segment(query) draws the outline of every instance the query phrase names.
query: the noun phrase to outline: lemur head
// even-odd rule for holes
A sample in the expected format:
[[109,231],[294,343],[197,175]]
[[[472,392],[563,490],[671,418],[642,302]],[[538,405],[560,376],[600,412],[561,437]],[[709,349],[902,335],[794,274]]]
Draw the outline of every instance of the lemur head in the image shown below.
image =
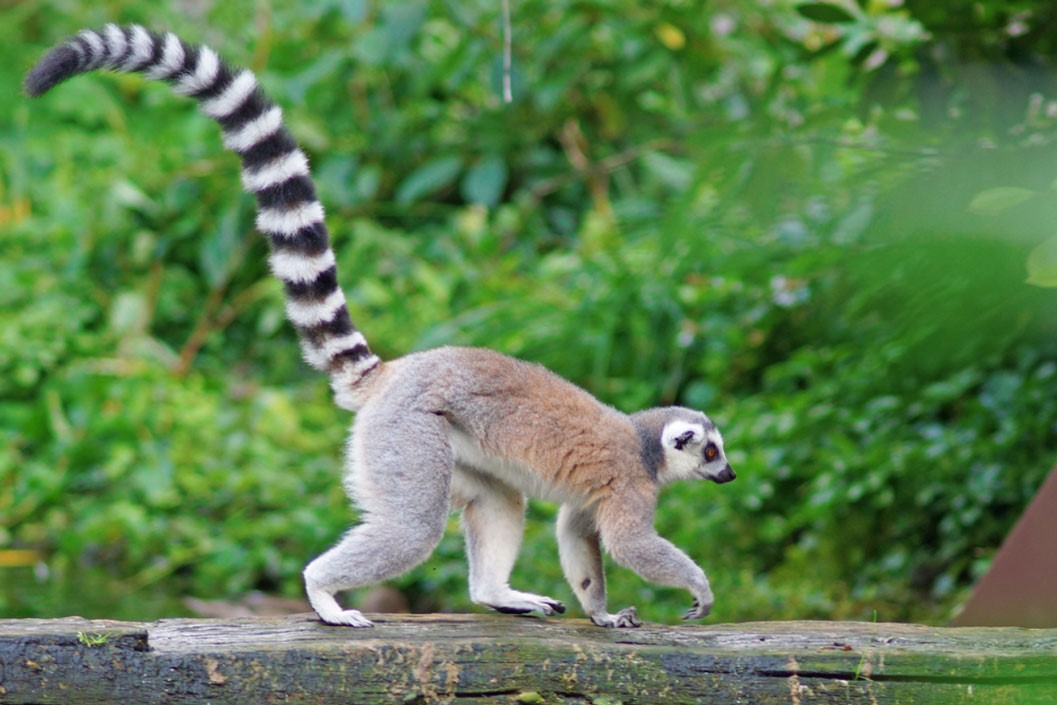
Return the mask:
[[632,418],[642,442],[642,454],[648,470],[662,485],[684,479],[708,479],[720,484],[734,480],[736,476],[725,456],[722,437],[714,423],[703,413],[680,407],[663,407],[633,414]]

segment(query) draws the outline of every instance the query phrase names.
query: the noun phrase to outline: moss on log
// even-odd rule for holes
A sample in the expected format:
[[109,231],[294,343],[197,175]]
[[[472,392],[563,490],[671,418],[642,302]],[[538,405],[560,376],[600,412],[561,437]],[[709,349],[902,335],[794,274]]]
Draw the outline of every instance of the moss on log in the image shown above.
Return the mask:
[[937,628],[911,625],[834,622],[791,622],[605,630],[580,620],[519,618],[487,615],[377,616],[374,630],[328,627],[307,616],[226,620],[178,619],[146,623],[80,620],[0,620],[0,703],[46,705],[118,702],[142,705],[157,703],[599,703],[794,703],[1026,703],[1057,703],[1057,631],[1007,628]]

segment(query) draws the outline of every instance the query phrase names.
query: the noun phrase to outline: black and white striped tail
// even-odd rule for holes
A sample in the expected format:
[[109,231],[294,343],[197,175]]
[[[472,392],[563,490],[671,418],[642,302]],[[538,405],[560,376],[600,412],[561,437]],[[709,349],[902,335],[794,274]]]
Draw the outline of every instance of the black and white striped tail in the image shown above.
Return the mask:
[[150,79],[167,81],[176,93],[196,98],[202,111],[221,125],[224,145],[242,159],[242,186],[257,198],[257,227],[270,241],[269,266],[283,283],[287,297],[286,314],[299,332],[304,356],[309,365],[329,373],[336,391],[349,389],[379,366],[380,359],[371,352],[364,337],[351,322],[344,297],[337,280],[335,259],[306,157],[284,124],[280,108],[265,96],[252,71],[227,66],[209,47],[188,45],[173,34],[159,35],[136,25],[121,27],[110,23],[102,32],[85,30],[50,51],[27,75],[24,85],[28,95],[39,96],[67,78],[96,69],[141,73]]

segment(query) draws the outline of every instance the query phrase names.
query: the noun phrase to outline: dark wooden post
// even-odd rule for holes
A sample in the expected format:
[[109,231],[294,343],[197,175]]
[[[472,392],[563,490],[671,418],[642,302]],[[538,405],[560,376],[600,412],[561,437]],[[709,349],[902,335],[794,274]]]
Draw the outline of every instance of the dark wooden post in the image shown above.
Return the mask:
[[1054,468],[998,551],[989,570],[980,581],[954,624],[961,626],[996,626],[1057,627],[1057,468]]

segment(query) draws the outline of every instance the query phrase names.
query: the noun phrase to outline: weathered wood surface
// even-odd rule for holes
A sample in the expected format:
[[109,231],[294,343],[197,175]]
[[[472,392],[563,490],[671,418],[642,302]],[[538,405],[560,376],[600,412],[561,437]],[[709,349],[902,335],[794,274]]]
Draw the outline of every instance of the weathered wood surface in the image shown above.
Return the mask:
[[668,627],[648,626],[634,630],[603,630],[580,620],[478,615],[381,616],[371,630],[328,627],[307,616],[228,620],[178,619],[147,623],[81,620],[0,620],[0,704],[160,703],[599,703],[795,703],[1020,703],[1057,704],[1057,631],[1002,628],[935,628],[910,625],[836,622],[792,622]]

